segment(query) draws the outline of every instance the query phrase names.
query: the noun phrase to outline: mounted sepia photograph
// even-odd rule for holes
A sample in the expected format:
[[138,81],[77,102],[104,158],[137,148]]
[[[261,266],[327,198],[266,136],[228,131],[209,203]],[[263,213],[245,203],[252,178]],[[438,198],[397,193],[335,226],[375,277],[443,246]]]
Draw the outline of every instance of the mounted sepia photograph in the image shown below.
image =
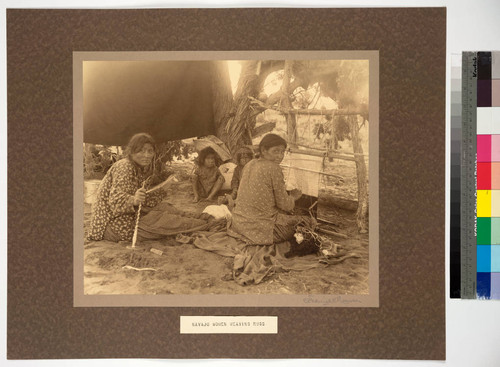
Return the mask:
[[10,360],[129,359],[291,359],[445,360],[447,356],[447,242],[448,116],[447,21],[451,12],[444,7],[213,8],[6,8],[8,182],[6,325],[6,353]]
[[73,52],[74,112],[74,306],[196,306],[378,307],[378,110],[378,51],[243,51],[239,52]]

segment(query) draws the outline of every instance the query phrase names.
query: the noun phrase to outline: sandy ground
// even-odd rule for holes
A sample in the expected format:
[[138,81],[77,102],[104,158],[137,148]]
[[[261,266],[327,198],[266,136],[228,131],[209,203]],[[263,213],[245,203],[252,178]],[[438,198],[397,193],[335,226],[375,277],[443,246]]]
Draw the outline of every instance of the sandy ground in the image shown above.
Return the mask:
[[[355,213],[334,208],[320,207],[321,217],[327,217],[337,231],[347,234],[348,238],[331,238],[340,245],[340,251],[354,252],[360,257],[347,259],[339,264],[319,267],[312,270],[274,273],[270,275],[259,285],[241,286],[231,279],[232,259],[199,249],[192,244],[180,244],[172,238],[159,241],[151,241],[140,243],[134,251],[127,247],[130,243],[116,243],[105,241],[94,242],[84,241],[84,294],[337,294],[368,294],[368,234],[358,234],[355,224]],[[187,177],[191,167],[189,163],[173,163],[172,168],[181,180],[170,188],[166,200],[177,207],[186,211],[201,212],[208,203],[192,203],[190,184]],[[355,173],[352,165],[338,161],[331,164],[335,167],[334,171],[344,177],[343,182],[332,183],[337,187],[331,189],[338,191],[344,186],[344,191],[350,198],[355,182]],[[87,228],[90,215],[90,205],[85,204],[85,228]],[[161,255],[151,252],[151,248],[162,251]]]

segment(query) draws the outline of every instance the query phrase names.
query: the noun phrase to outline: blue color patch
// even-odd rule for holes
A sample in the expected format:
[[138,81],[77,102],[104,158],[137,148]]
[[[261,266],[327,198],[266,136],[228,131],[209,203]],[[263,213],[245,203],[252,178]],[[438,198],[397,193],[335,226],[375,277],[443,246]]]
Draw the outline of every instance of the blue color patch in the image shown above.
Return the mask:
[[477,272],[491,272],[491,245],[477,245]]
[[483,273],[485,272],[478,272],[477,275],[477,298],[490,299],[491,278],[491,274],[489,272]]

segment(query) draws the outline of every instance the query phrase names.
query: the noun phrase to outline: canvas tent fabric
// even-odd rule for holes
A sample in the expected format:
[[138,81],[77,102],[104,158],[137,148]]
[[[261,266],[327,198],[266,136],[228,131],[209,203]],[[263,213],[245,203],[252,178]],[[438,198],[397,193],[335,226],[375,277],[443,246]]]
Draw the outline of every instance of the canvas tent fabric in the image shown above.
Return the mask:
[[226,162],[232,159],[231,153],[222,141],[215,136],[211,135],[198,139],[192,141],[197,151],[200,151],[204,149],[209,147],[213,149],[219,156],[222,161]]
[[143,132],[151,134],[158,143],[211,134],[215,132],[213,118],[212,87],[212,63],[208,61],[83,61],[83,118],[84,142],[109,145],[125,145],[133,134]]

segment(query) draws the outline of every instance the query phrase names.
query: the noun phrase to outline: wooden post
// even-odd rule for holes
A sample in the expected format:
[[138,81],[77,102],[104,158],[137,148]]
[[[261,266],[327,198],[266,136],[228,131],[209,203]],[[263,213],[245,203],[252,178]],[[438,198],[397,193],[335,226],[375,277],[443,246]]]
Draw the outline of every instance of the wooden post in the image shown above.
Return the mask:
[[351,135],[357,174],[358,192],[357,226],[360,233],[368,233],[368,199],[367,176],[367,171],[364,159],[362,146],[359,137],[358,116],[349,116],[348,119]]
[[[288,110],[292,109],[291,103],[289,97],[290,93],[293,93],[289,89],[291,76],[292,72],[291,70],[293,61],[287,60],[285,62],[283,82],[281,90],[282,95],[281,98],[281,103],[287,111]],[[287,125],[287,131],[288,143],[291,147],[295,147],[297,142],[296,119],[296,115],[289,112],[285,114]]]
[[328,160],[329,158],[329,162],[333,162],[333,157],[330,156],[330,152],[333,150],[337,150],[336,137],[336,119],[339,117],[333,116],[329,122],[330,128],[328,132],[329,136],[329,138],[327,141],[327,147],[326,147],[329,153]]
[[333,116],[331,120],[332,129],[331,130],[331,135],[333,148],[334,150],[338,150],[339,146],[337,135],[337,129],[339,124],[339,120],[340,116]]

